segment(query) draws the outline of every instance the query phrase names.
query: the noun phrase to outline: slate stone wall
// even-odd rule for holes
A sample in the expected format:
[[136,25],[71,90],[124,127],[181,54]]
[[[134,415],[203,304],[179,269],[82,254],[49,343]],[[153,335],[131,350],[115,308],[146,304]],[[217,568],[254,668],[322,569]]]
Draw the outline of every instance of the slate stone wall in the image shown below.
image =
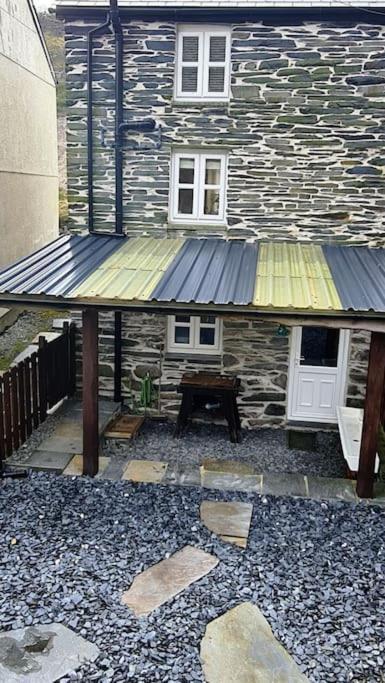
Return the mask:
[[[218,228],[207,227],[176,229],[168,224],[168,198],[171,149],[182,146],[197,147],[210,146],[227,150],[229,157],[227,202],[227,226],[219,232],[228,236],[255,239],[285,239],[383,244],[384,197],[385,27],[371,23],[355,25],[311,22],[292,26],[272,26],[262,23],[247,22],[232,26],[232,57],[231,100],[225,104],[176,104],[173,99],[176,24],[165,22],[133,21],[125,26],[124,91],[125,119],[153,116],[161,126],[161,147],[157,149],[158,135],[142,136],[127,134],[124,157],[124,227],[129,234],[213,234]],[[72,227],[86,226],[86,33],[92,26],[79,20],[66,23],[68,98],[68,159],[70,215]],[[96,228],[104,229],[113,224],[114,184],[113,161],[114,92],[114,60],[111,36],[95,39],[95,66],[94,83]]]
[[[124,93],[125,120],[153,116],[161,127],[161,147],[158,134],[126,136],[124,158],[124,230],[129,234],[226,236],[231,238],[296,240],[384,245],[385,28],[379,25],[315,23],[281,26],[247,22],[232,27],[232,65],[230,103],[185,105],[173,102],[176,26],[170,22],[134,22],[125,26]],[[123,358],[124,390],[126,400],[139,402],[140,376],[144,367],[158,368],[162,358],[161,412],[175,417],[180,401],[175,389],[183,371],[205,369],[238,374],[243,382],[240,406],[244,426],[280,426],[286,422],[287,386],[290,338],[276,337],[276,325],[242,320],[224,321],[223,355],[219,359],[195,360],[165,358],[166,317],[146,315],[124,316]],[[227,224],[224,228],[172,226],[167,219],[171,150],[186,146],[194,148],[205,146],[228,151]],[[87,226],[86,81],[86,33],[93,25],[77,19],[66,23],[66,49],[68,92],[68,183],[71,228],[75,229]],[[111,36],[95,39],[94,104],[95,198],[95,228],[114,229],[114,55]],[[368,335],[356,332],[352,336],[347,385],[347,405],[361,406],[365,391],[368,344]],[[101,314],[101,394],[112,396],[113,383],[113,342],[111,317]]]
[[[148,413],[153,415],[160,414],[175,420],[180,404],[180,396],[176,390],[183,372],[198,371],[219,372],[240,377],[242,386],[238,402],[243,428],[271,427],[284,427],[287,422],[287,392],[291,335],[281,337],[277,335],[277,324],[265,321],[254,321],[238,318],[227,318],[223,320],[223,352],[220,357],[185,358],[167,353],[166,344],[167,316],[148,314],[127,314],[122,315],[122,384],[125,403],[135,410],[140,410],[141,379],[148,370],[153,378],[154,390],[154,401]],[[354,407],[363,407],[365,393],[370,333],[355,330],[351,335],[346,387],[347,405]],[[102,312],[99,316],[99,358],[100,396],[111,399],[113,395],[114,353],[114,331],[112,314]],[[78,335],[78,387],[81,388],[81,335]],[[74,312],[73,317],[81,330],[81,315]]]

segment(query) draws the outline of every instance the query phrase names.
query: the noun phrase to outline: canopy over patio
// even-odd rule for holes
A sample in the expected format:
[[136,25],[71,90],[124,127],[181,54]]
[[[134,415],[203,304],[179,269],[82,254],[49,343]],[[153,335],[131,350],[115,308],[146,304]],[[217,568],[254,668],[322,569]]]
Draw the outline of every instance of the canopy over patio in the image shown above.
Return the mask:
[[385,249],[283,242],[266,243],[216,239],[128,237],[115,235],[84,234],[63,236],[0,273],[0,304],[83,309],[83,432],[84,474],[95,475],[98,470],[99,446],[98,421],[98,310],[107,309],[115,312],[115,400],[121,400],[121,311],[182,312],[197,315],[203,311],[217,314],[283,318],[290,325],[318,325],[372,330],[357,490],[359,496],[372,497],[379,424],[385,421]]
[[313,245],[308,243],[253,243],[235,240],[182,238],[166,239],[145,237],[133,238],[88,234],[63,236],[36,252],[0,272],[0,297],[3,302],[30,303],[83,307],[92,306],[125,309],[144,309],[208,307],[226,312],[291,314],[295,313],[340,316],[363,314],[367,316],[385,318],[385,249]]

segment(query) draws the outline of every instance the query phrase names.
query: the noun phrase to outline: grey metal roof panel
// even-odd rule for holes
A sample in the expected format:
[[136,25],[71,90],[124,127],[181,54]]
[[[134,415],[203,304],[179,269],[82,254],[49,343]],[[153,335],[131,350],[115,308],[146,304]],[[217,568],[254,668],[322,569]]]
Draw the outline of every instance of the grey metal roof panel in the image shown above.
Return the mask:
[[82,282],[109,256],[121,246],[122,240],[113,236],[87,235],[68,235],[61,237],[29,256],[0,272],[0,293],[57,296],[63,296],[73,288]]
[[344,309],[347,310],[385,312],[385,249],[379,249],[360,247],[323,246],[323,251]]
[[[311,8],[334,8],[338,7],[353,8],[383,8],[385,4],[384,0],[340,0],[259,0],[259,3],[254,0],[119,0],[119,7],[133,9],[140,8],[163,7],[191,9],[192,8],[212,8],[219,9],[265,8],[278,10],[292,8],[306,9]],[[95,9],[93,8],[108,9],[109,5],[109,0],[56,0],[56,7],[60,9],[62,8]]]
[[210,303],[246,305],[252,303],[255,284],[258,253],[258,245],[237,241],[227,241],[219,239],[188,239],[154,290],[150,298],[154,299],[160,302],[169,302],[206,304]]

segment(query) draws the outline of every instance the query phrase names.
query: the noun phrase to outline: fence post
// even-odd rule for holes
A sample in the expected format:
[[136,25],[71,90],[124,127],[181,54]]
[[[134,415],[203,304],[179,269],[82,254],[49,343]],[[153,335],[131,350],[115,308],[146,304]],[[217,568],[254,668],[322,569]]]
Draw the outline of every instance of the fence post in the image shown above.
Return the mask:
[[29,356],[25,361],[25,406],[26,428],[26,436],[29,437],[32,432],[32,411],[31,388],[31,359]]
[[0,473],[2,470],[2,466],[5,459],[6,448],[5,447],[5,435],[4,420],[5,416],[4,412],[3,393],[3,381],[0,376]]
[[6,456],[9,457],[11,456],[13,450],[12,441],[12,423],[11,404],[10,381],[10,373],[8,370],[3,376],[3,395],[4,417],[5,426],[6,448]]
[[18,388],[18,371],[16,366],[12,367],[10,372],[11,378],[11,393],[12,415],[12,422],[13,444],[16,451],[20,446],[19,416]]
[[46,355],[46,351],[47,343],[46,339],[40,335],[38,343],[38,365],[39,387],[39,410],[40,422],[42,422],[46,419],[47,415],[47,378]]
[[68,347],[69,355],[69,379],[68,396],[70,397],[75,395],[76,391],[76,325],[72,322],[69,327],[69,337],[68,341],[69,345]]

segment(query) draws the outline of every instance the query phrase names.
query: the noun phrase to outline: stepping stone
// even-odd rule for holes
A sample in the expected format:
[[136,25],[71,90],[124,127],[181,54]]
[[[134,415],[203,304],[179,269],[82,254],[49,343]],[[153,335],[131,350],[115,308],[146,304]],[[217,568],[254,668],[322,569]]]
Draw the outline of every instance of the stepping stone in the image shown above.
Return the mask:
[[71,453],[75,454],[81,452],[83,448],[83,441],[82,437],[72,436],[56,436],[54,432],[50,437],[44,439],[38,447],[37,450],[54,452],[63,453]]
[[224,490],[229,490],[252,491],[257,493],[261,493],[262,487],[262,475],[258,474],[250,475],[241,475],[229,473],[219,473],[207,471],[201,466],[201,486],[205,488]]
[[39,625],[0,633],[0,683],[52,683],[66,676],[77,669],[83,662],[95,660],[99,654],[99,650],[97,646],[89,642],[60,623],[54,623],[43,626]]
[[78,439],[83,437],[83,428],[82,421],[78,420],[63,419],[55,428],[53,434],[56,437],[70,437]]
[[190,585],[208,574],[218,563],[218,558],[192,546],[186,546],[169,558],[162,561],[136,576],[129,590],[122,595],[122,603],[130,608],[136,616],[146,615],[180,593]]
[[275,638],[268,623],[258,608],[250,603],[243,603],[208,624],[201,646],[201,656],[203,672],[207,683],[307,683],[308,679],[302,673],[290,655]]
[[202,469],[208,472],[225,473],[229,473],[237,475],[251,475],[255,474],[254,468],[250,464],[241,462],[226,460],[218,460],[203,460],[201,465]]
[[305,480],[305,476],[297,473],[284,473],[268,472],[263,474],[263,494],[266,494],[278,496],[296,496],[307,497],[307,492]]
[[164,478],[167,468],[167,463],[157,461],[145,460],[131,460],[128,464],[123,473],[122,479],[136,482],[153,483],[160,483]]
[[200,514],[201,520],[209,530],[219,535],[224,541],[238,545],[244,548],[247,546],[247,541],[251,520],[253,507],[250,503],[234,502],[210,501],[202,501],[200,509]]
[[[73,476],[81,476],[83,473],[83,455],[79,454],[73,456],[71,460],[63,472],[64,475]],[[99,467],[98,476],[104,472],[110,461],[110,457],[99,456]]]
[[65,469],[70,461],[73,457],[73,453],[63,453],[35,450],[29,458],[12,462],[12,466],[45,471],[52,471],[60,473]]
[[328,499],[337,499],[349,502],[358,502],[358,498],[356,492],[356,481],[340,478],[314,477],[308,475],[308,483],[309,497],[317,500]]

